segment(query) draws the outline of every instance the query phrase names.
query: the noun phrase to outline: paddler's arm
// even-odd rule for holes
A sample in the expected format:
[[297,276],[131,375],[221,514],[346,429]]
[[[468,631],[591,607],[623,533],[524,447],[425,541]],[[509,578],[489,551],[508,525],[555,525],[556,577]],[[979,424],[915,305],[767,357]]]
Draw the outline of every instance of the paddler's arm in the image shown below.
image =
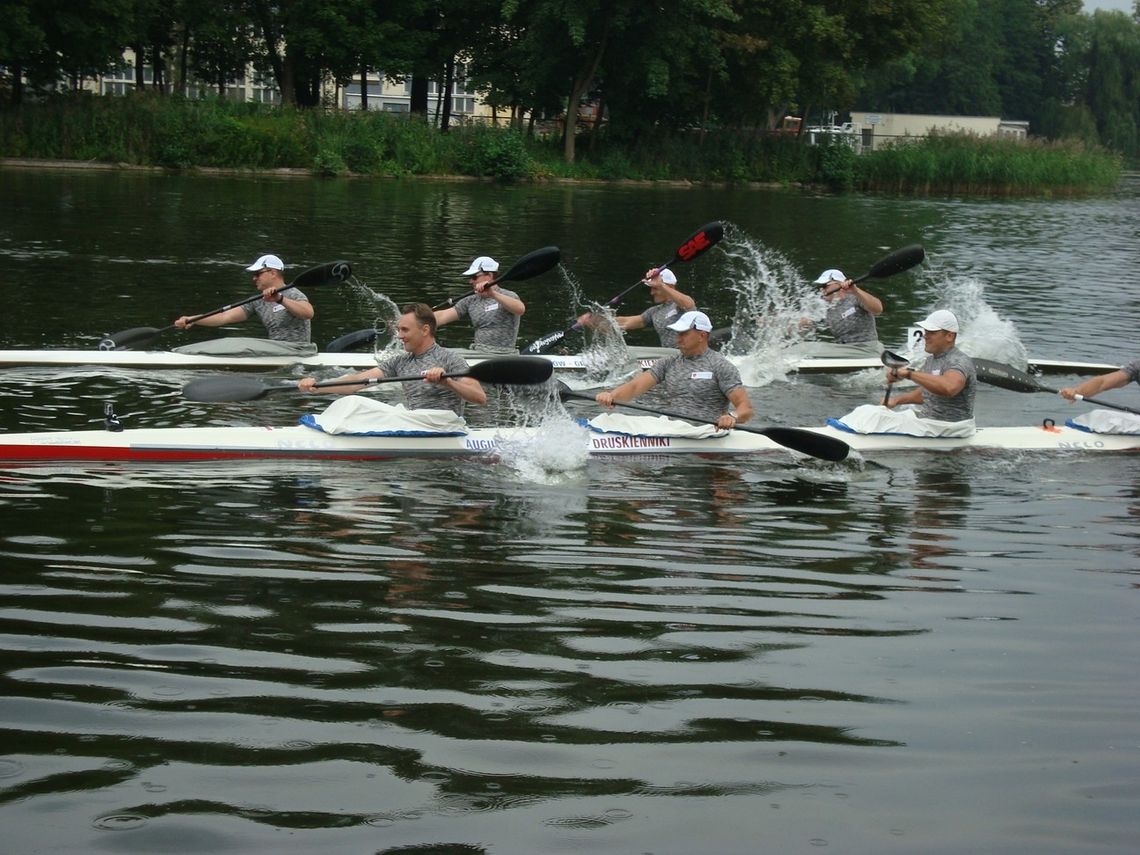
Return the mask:
[[521,299],[504,294],[497,286],[492,286],[477,292],[485,294],[499,303],[501,307],[511,314],[521,316],[524,314],[526,309],[525,304]]
[[1064,398],[1072,402],[1081,397],[1090,397],[1107,390],[1123,387],[1129,382],[1129,376],[1123,369],[1093,377],[1073,387],[1066,387],[1059,390],[1059,394]]
[[364,388],[369,384],[356,381],[385,377],[384,372],[378,368],[374,368],[348,375],[336,379],[346,382],[344,386],[328,386],[317,389],[314,385],[318,382],[316,377],[305,377],[298,381],[297,386],[299,390],[308,393],[345,395],[352,394]]
[[195,325],[209,326],[211,327],[243,322],[248,319],[249,315],[243,307],[235,307],[214,315],[198,319],[194,316],[182,316],[173,322],[176,328],[185,329]]
[[[959,394],[966,386],[966,376],[956,369],[950,369],[946,374],[938,375],[917,371],[906,367],[888,369],[888,381],[901,379],[912,380],[920,389],[901,395],[892,403],[922,403],[922,390],[928,391],[939,396],[950,397]],[[917,400],[908,400],[913,395],[917,395]]]
[[482,405],[486,404],[486,393],[480,383],[472,377],[457,378],[453,377],[444,377],[445,372],[443,368],[438,366],[427,370],[423,374],[425,382],[434,383],[444,386],[456,394],[465,401],[473,404]]
[[749,421],[754,414],[750,399],[745,389],[741,386],[729,392],[727,396],[734,409],[735,413],[726,413],[717,420],[717,427],[723,430],[730,429],[739,424]]
[[615,403],[631,401],[655,386],[658,381],[651,371],[645,370],[630,380],[612,390],[606,390],[598,393],[594,398],[597,403],[611,409]]

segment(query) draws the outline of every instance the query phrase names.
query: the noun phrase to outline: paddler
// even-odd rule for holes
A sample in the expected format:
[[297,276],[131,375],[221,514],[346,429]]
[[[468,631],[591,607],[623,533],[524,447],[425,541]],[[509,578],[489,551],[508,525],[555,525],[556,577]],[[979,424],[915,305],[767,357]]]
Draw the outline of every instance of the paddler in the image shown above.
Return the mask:
[[[863,405],[836,421],[836,426],[858,433],[899,433],[908,435],[957,437],[974,435],[976,428],[973,418],[977,382],[973,360],[956,346],[960,323],[950,310],[937,310],[916,324],[923,332],[925,350],[929,355],[920,371],[906,366],[888,368],[887,377],[888,384],[903,380],[910,380],[918,388],[884,400],[882,405]],[[917,409],[898,409],[906,405],[918,405]]]
[[[822,272],[813,283],[820,288],[820,296],[827,304],[824,321],[836,343],[814,342],[802,346],[802,354],[817,357],[833,357],[840,358],[853,355],[852,350],[865,351],[876,356],[884,349],[878,339],[876,319],[883,311],[882,301],[875,295],[859,287],[839,269],[831,268]],[[811,327],[814,322],[808,317],[800,321],[801,327]]]
[[[395,327],[396,338],[403,344],[405,353],[381,360],[376,367],[339,378],[349,383],[376,378],[420,375],[422,380],[401,382],[408,409],[447,409],[462,417],[465,402],[481,405],[486,403],[486,394],[481,384],[472,377],[444,377],[443,374],[464,372],[470,367],[460,355],[436,343],[436,318],[431,308],[422,302],[404,305]],[[298,383],[298,388],[305,392],[323,392],[341,395],[352,394],[366,387],[364,383],[315,389],[316,377],[304,377]]]
[[517,338],[521,317],[527,309],[518,294],[493,283],[500,264],[490,256],[478,256],[461,275],[468,278],[472,293],[458,300],[453,306],[435,311],[436,326],[443,326],[465,317],[470,321],[475,334],[469,349],[485,352],[505,354],[517,352]]
[[[662,348],[676,348],[678,335],[670,326],[683,314],[696,309],[696,300],[677,289],[678,279],[671,269],[652,268],[645,273],[644,283],[648,286],[653,305],[639,314],[618,316],[614,320],[622,332],[652,327],[657,333]],[[578,317],[577,322],[584,327],[596,328],[605,321],[605,316],[597,313],[587,312]]]
[[596,403],[611,409],[615,404],[632,401],[661,383],[670,407],[723,430],[728,430],[749,420],[753,414],[753,409],[737,368],[723,355],[709,347],[709,337],[712,327],[709,317],[703,312],[692,310],[684,313],[666,328],[676,334],[676,347],[678,352],[662,358],[632,379],[613,389],[600,392],[595,396]]
[[306,346],[311,344],[311,321],[315,314],[314,308],[305,294],[296,288],[288,288],[277,294],[272,292],[284,286],[284,263],[277,255],[267,254],[261,256],[245,269],[251,273],[254,287],[263,294],[263,299],[196,320],[186,314],[174,321],[174,326],[182,330],[198,325],[213,327],[244,322],[256,314],[265,327],[270,340]]

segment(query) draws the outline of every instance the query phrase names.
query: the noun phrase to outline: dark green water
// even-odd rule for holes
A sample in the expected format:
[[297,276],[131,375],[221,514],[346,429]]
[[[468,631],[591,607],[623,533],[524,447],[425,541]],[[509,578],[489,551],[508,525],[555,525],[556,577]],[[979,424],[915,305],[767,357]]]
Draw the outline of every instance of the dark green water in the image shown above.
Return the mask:
[[[1140,797],[1137,669],[1140,473],[1137,456],[917,455],[832,468],[779,457],[732,461],[652,459],[595,462],[567,473],[465,461],[0,468],[0,818],[6,852],[381,852],[416,846],[442,852],[1125,852],[1136,846]],[[469,258],[487,252],[505,262],[548,243],[562,247],[566,272],[525,283],[524,339],[561,327],[576,313],[573,286],[596,300],[617,294],[706,220],[730,222],[726,244],[677,273],[720,319],[731,319],[740,287],[786,287],[835,264],[858,274],[892,248],[921,241],[930,256],[923,270],[883,284],[888,342],[934,305],[953,305],[974,338],[1055,358],[1135,359],[1137,195],[1132,187],[1107,200],[992,202],[815,197],[792,192],[170,178],[0,171],[0,278],[7,301],[4,347],[93,346],[102,333],[215,307],[247,294],[242,264],[277,251],[293,270],[342,257],[353,262],[363,286],[313,292],[320,341],[372,322],[379,292],[397,303],[454,294]],[[41,430],[96,425],[105,399],[132,425],[283,423],[312,407],[286,397],[240,405],[189,405],[177,393],[192,373],[4,368],[0,429]],[[791,380],[751,389],[761,420],[810,425],[870,398],[879,380]],[[980,390],[979,422],[1017,424],[1075,412],[1049,396]],[[1140,407],[1136,386],[1114,397]]]

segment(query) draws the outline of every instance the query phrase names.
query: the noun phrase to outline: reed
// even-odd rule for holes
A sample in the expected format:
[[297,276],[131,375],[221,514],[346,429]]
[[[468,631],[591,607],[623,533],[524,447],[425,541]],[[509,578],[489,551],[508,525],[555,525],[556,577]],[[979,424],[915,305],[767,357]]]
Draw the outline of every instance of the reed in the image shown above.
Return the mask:
[[566,164],[558,136],[528,138],[514,130],[460,124],[444,135],[419,118],[377,112],[306,110],[214,99],[193,100],[142,93],[112,98],[79,93],[0,111],[0,156],[98,161],[183,169],[202,167],[253,169],[300,168],[322,175],[355,174],[373,176],[463,175],[510,181],[555,178],[583,179],[798,184],[912,194],[982,194],[997,195],[1089,192],[1113,187],[1119,178],[1122,164],[1113,154],[1074,143],[1055,144],[945,135],[893,146],[859,157],[842,142],[810,147],[792,136],[748,130],[683,131],[619,140],[603,135],[594,146],[586,136],[579,140],[576,163]]
[[856,185],[863,190],[896,192],[902,194],[984,195],[1068,194],[1110,189],[1118,182],[1123,167],[1118,155],[1077,142],[1052,142],[990,138],[956,134],[938,134],[920,140],[900,142],[859,157]]

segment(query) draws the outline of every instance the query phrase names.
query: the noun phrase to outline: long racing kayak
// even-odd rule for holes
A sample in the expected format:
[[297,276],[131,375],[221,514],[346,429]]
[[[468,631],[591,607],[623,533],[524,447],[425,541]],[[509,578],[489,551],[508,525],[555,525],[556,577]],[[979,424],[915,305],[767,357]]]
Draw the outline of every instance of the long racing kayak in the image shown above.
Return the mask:
[[[280,427],[197,427],[0,434],[0,461],[42,462],[67,460],[112,461],[198,461],[240,459],[379,460],[392,458],[488,456],[494,458],[514,448],[533,447],[540,452],[544,441],[564,455],[567,445],[564,431],[555,437],[539,428],[475,428],[462,435],[392,436],[333,435],[304,426]],[[973,449],[1062,453],[1096,451],[1140,451],[1140,435],[1095,434],[1074,428],[1045,426],[981,428],[970,438],[923,438],[892,434],[861,435],[844,432],[831,427],[813,427],[804,429],[848,443],[852,450],[871,455],[894,452],[946,452]],[[789,452],[763,435],[734,431],[724,436],[701,439],[594,432],[583,428],[580,433],[582,456],[681,455],[713,456]]]
[[[271,369],[296,365],[357,370],[374,367],[376,363],[373,353],[319,353],[309,357],[281,356],[223,356],[186,354],[167,351],[111,351],[89,350],[10,349],[0,351],[0,367],[31,366],[96,366],[153,369],[170,368],[201,369]],[[790,367],[801,373],[819,374],[848,373],[883,367],[878,357],[834,358],[803,357]],[[1099,375],[1118,370],[1118,365],[1086,362],[1062,361],[1030,358],[1029,371],[1033,373],[1076,375]],[[584,354],[543,354],[560,371],[583,371],[597,367],[594,359]],[[630,359],[645,368],[666,352],[661,348],[632,348],[628,348]],[[468,358],[469,363],[479,363],[480,358]],[[732,357],[735,362],[740,362],[740,357]]]

